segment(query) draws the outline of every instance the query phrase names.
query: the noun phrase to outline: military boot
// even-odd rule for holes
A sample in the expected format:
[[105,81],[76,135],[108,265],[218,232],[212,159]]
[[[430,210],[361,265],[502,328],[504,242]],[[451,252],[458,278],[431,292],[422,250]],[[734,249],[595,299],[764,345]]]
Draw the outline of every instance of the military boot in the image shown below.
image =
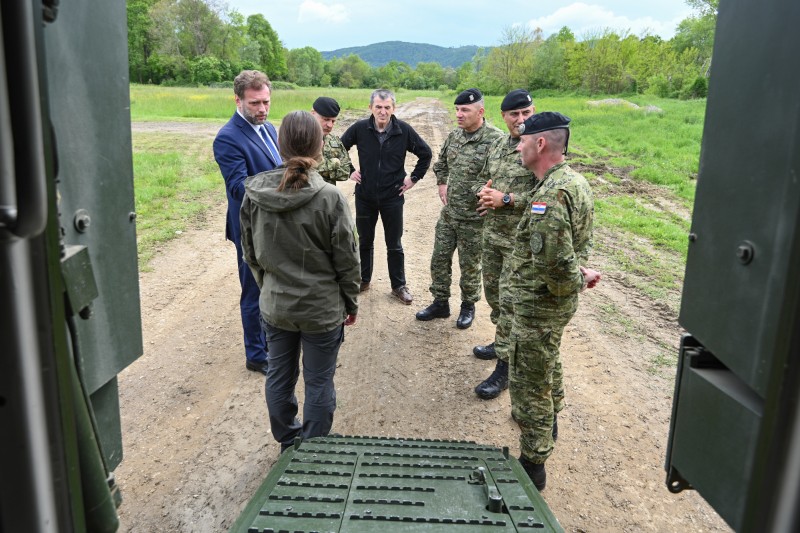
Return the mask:
[[534,463],[522,456],[519,456],[519,461],[530,478],[533,482],[537,490],[541,492],[545,489],[546,483],[546,472],[544,463]]
[[490,376],[475,388],[475,392],[477,396],[484,400],[493,399],[499,396],[502,391],[507,389],[509,385],[508,374],[508,363],[498,359],[496,364],[496,368]]
[[456,323],[458,329],[466,329],[470,327],[474,319],[475,315],[475,307],[474,303],[466,302],[462,302],[461,307],[460,313]]
[[428,307],[416,313],[416,320],[427,321],[437,318],[446,318],[450,316],[449,300],[435,299]]
[[476,357],[483,360],[490,360],[496,358],[495,343],[493,342],[484,346],[476,346],[473,348],[473,352]]

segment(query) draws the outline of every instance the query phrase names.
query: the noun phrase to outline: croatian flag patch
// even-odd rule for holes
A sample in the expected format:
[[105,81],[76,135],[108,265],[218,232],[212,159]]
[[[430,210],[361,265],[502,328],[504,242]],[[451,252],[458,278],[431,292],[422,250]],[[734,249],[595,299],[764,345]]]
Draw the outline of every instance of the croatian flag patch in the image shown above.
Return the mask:
[[546,210],[547,205],[546,202],[532,202],[531,205],[531,213],[534,214],[544,214]]

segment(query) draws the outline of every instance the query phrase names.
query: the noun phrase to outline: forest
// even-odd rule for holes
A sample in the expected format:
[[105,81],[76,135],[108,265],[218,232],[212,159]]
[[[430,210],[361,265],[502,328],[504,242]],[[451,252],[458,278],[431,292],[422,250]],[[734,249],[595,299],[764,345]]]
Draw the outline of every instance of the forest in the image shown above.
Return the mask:
[[679,23],[674,36],[668,40],[652,34],[635,35],[615,29],[600,29],[577,37],[568,26],[546,37],[540,29],[517,25],[503,28],[501,40],[490,48],[479,48],[474,57],[457,68],[445,67],[435,62],[422,62],[413,66],[396,60],[376,68],[354,54],[327,60],[313,47],[287,49],[265,15],[255,14],[245,17],[219,0],[127,0],[130,81],[135,83],[177,86],[226,86],[241,69],[258,69],[266,72],[276,86],[370,88],[458,90],[476,85],[488,94],[500,95],[520,86],[533,91],[585,94],[650,94],[662,97],[687,99],[705,97],[712,58],[714,31],[719,0],[685,0],[694,13]]

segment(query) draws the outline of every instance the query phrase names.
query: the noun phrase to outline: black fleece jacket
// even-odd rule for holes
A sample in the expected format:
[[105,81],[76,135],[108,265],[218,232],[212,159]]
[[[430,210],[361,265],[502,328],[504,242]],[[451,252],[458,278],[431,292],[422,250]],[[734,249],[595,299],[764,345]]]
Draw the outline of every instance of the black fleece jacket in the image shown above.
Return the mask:
[[356,185],[355,194],[364,200],[384,203],[394,201],[402,202],[403,198],[399,192],[406,174],[404,166],[407,151],[419,158],[410,178],[416,181],[423,178],[429,167],[432,159],[432,151],[428,145],[409,124],[392,115],[390,132],[382,145],[379,140],[372,116],[354,123],[342,135],[341,140],[346,149],[357,146],[361,178],[361,183]]

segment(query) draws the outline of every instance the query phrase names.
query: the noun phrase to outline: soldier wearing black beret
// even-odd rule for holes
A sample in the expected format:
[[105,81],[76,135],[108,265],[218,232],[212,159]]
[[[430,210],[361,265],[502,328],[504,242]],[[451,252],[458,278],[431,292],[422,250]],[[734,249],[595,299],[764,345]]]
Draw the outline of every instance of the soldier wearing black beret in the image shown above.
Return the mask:
[[501,297],[501,274],[509,263],[517,225],[524,214],[528,199],[535,183],[533,173],[522,165],[516,149],[520,141],[519,126],[536,111],[529,91],[520,88],[510,91],[501,102],[501,114],[509,134],[492,145],[482,175],[482,181],[486,184],[480,192],[480,211],[485,219],[482,238],[482,265],[484,296],[491,309],[490,319],[496,328],[492,343],[473,347],[473,353],[477,358],[485,360],[497,359],[494,371],[474,389],[477,396],[484,400],[494,399],[508,388],[508,366],[513,309],[509,300]]
[[481,255],[483,219],[478,212],[478,192],[484,183],[480,176],[488,151],[494,140],[503,136],[498,129],[486,123],[484,118],[485,110],[483,96],[478,88],[470,88],[458,94],[454,101],[458,127],[449,134],[440,151],[438,159],[433,168],[436,175],[439,197],[443,205],[435,230],[433,252],[431,258],[431,282],[430,291],[434,301],[415,315],[417,319],[425,321],[450,316],[449,299],[451,295],[452,265],[454,253],[458,250],[460,273],[459,285],[461,296],[461,306],[456,323],[457,328],[466,329],[473,323],[475,315],[475,303],[481,298]]
[[546,484],[545,462],[553,452],[557,434],[557,415],[564,407],[565,388],[559,349],[565,328],[577,309],[579,295],[584,289],[593,287],[600,279],[600,273],[587,266],[592,245],[593,215],[593,199],[590,186],[586,179],[567,164],[564,156],[569,135],[570,118],[556,112],[544,112],[529,117],[519,129],[521,138],[518,148],[522,162],[536,177],[537,184],[526,207],[526,212],[517,228],[507,284],[502,288],[513,303],[512,338],[514,342],[509,360],[510,393],[513,417],[520,427],[520,462],[538,489],[543,490]]
[[317,169],[320,174],[326,182],[335,185],[337,181],[345,181],[349,179],[351,162],[347,151],[341,141],[332,131],[341,108],[335,99],[323,96],[316,99],[312,105],[312,115],[314,115],[321,127],[324,135],[323,143],[322,160]]

